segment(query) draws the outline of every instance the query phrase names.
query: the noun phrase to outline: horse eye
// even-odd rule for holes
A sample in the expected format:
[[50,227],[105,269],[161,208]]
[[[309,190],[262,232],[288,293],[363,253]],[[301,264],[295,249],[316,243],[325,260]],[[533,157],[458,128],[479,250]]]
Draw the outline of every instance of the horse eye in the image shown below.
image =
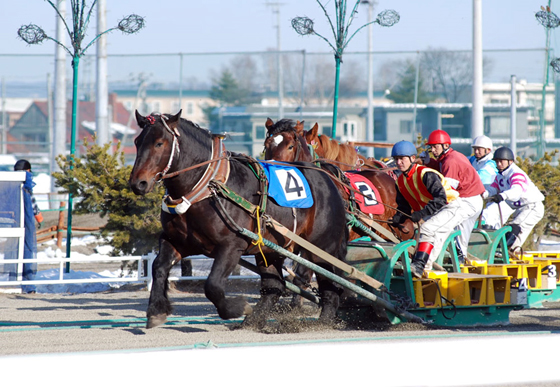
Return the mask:
[[162,146],[163,144],[163,142],[159,142],[157,143],[156,144],[157,149],[158,148]]
[[291,150],[294,148],[294,145],[290,145],[288,149]]

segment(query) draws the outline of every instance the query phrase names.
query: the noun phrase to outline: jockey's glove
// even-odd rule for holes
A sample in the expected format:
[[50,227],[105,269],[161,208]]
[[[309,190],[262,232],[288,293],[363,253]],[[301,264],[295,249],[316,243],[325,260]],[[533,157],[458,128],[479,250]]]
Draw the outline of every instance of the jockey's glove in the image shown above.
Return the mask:
[[420,211],[416,211],[411,214],[411,220],[416,223],[418,223],[424,216],[425,215],[423,211],[421,209]]
[[430,162],[431,158],[428,152],[424,151],[422,151],[418,156],[422,161],[423,165],[427,165]]
[[395,226],[397,226],[405,221],[403,214],[402,214],[398,212],[390,219],[388,219],[388,222]]
[[499,203],[503,201],[504,199],[504,197],[500,194],[495,194],[497,195],[490,196],[487,200],[495,203]]

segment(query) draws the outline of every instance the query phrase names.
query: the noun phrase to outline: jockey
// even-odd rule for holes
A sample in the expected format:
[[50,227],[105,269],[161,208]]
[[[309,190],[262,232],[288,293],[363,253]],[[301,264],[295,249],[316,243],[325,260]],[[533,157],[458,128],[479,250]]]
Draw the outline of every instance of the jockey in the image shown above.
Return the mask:
[[[396,225],[404,222],[406,214],[415,222],[425,219],[427,220],[419,226],[419,241],[418,248],[412,260],[411,267],[411,272],[416,278],[421,278],[425,269],[430,270],[441,251],[444,241],[456,225],[454,221],[456,209],[455,202],[459,195],[450,185],[443,175],[435,170],[415,163],[416,159],[416,147],[409,141],[400,141],[393,146],[391,155],[397,164],[398,169],[402,172],[397,179],[397,203],[399,212],[397,212],[391,221]],[[443,218],[447,220],[443,223],[439,221]]]
[[477,172],[485,187],[490,186],[493,182],[495,177],[498,172],[495,161],[493,159],[493,152],[492,154],[493,145],[492,140],[486,136],[482,135],[477,137],[473,140],[472,147],[474,155],[469,157],[469,160]]
[[502,147],[495,150],[494,157],[499,172],[496,176],[494,181],[489,188],[488,187],[483,196],[494,203],[506,202],[513,210],[513,218],[508,222],[513,230],[506,235],[507,246],[514,252],[521,247],[534,227],[544,217],[544,197],[540,190],[533,183],[525,172],[515,164],[515,158],[512,150],[506,147]]
[[[444,130],[434,130],[430,135],[427,142],[435,159],[431,159],[427,152],[423,151],[420,155],[424,164],[442,173],[453,188],[459,192],[459,198],[454,202],[455,212],[453,219],[449,219],[442,217],[439,224],[442,225],[447,222],[453,222],[462,233],[457,237],[458,247],[457,252],[461,262],[467,255],[467,251],[469,239],[477,219],[482,212],[483,204],[482,194],[486,191],[480,178],[466,156],[451,148],[451,138]],[[439,232],[435,228],[434,233]]]
[[[469,160],[477,172],[485,188],[488,189],[493,182],[498,172],[492,153],[493,145],[492,140],[484,134],[475,138],[472,143],[473,155],[469,157]],[[484,224],[484,228],[499,229],[502,225],[503,221],[500,217],[500,213],[511,213],[508,206],[504,204],[497,204],[492,202],[483,210],[482,217]]]

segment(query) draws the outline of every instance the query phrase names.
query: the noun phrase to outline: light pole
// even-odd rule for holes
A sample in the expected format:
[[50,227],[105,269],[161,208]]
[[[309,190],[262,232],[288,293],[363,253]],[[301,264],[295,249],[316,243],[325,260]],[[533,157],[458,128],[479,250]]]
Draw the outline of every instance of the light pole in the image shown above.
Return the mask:
[[[51,40],[63,48],[72,56],[73,80],[72,105],[71,137],[70,150],[70,168],[74,168],[72,165],[75,153],[76,130],[77,126],[78,90],[78,71],[80,59],[88,48],[103,35],[117,29],[125,33],[129,34],[137,32],[144,26],[144,19],[137,15],[132,14],[122,19],[117,26],[109,29],[100,33],[82,49],[82,45],[96,0],[94,0],[88,11],[85,0],[70,0],[72,20],[71,29],[64,17],[56,6],[51,0],[46,1],[52,6],[63,23],[69,36],[70,36],[72,51],[62,43],[46,34],[42,28],[34,24],[25,25],[19,28],[18,35],[22,40],[29,44],[39,44],[46,40]],[[67,234],[66,249],[66,256],[70,259],[71,249],[73,196],[69,191],[68,206]],[[67,273],[70,266],[68,262],[66,268]]]
[[483,88],[482,43],[482,0],[473,0],[473,69],[472,114],[471,137],[473,139],[483,134],[483,125],[484,121],[483,114]]
[[[367,114],[367,118],[366,141],[370,142],[374,142],[374,114],[373,99],[374,95],[373,72],[373,25],[372,23],[374,6],[376,5],[376,0],[361,0],[361,4],[368,4],[368,37],[367,41],[368,45],[368,86],[367,95],[368,99]],[[374,149],[371,147],[367,147],[367,157],[374,157]]]
[[301,35],[316,35],[328,43],[334,52],[335,60],[335,85],[333,107],[332,137],[336,139],[336,133],[337,111],[340,71],[340,67],[344,50],[353,37],[363,28],[374,23],[384,26],[389,27],[397,23],[400,19],[399,14],[393,10],[386,10],[380,13],[375,20],[365,24],[360,27],[348,38],[349,28],[356,14],[360,0],[357,0],[346,23],[346,19],[347,7],[346,0],[335,0],[336,28],[334,25],[331,18],[326,10],[325,5],[319,0],[317,1],[328,19],[335,41],[335,45],[331,44],[327,39],[314,30],[314,21],[307,17],[297,17],[292,20],[291,24],[295,31]]

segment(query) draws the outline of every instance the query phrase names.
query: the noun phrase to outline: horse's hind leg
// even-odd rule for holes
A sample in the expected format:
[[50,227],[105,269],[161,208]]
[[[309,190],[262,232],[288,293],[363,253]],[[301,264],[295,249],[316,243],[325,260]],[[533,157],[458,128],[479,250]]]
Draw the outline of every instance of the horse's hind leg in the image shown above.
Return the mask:
[[225,294],[225,288],[228,277],[233,271],[239,261],[240,256],[238,252],[236,253],[234,249],[222,252],[215,257],[213,265],[204,287],[206,297],[214,304],[221,319],[231,319],[240,317],[252,313],[252,309],[244,297],[227,298]]
[[147,328],[152,328],[162,324],[167,320],[167,316],[172,313],[172,308],[171,303],[168,297],[168,277],[171,269],[175,262],[181,258],[179,254],[173,246],[167,241],[161,238],[160,243],[160,251],[153,263],[152,270],[152,285],[147,312]]
[[[313,275],[313,271],[301,264],[297,264],[294,272],[295,276],[293,280],[293,284],[305,290],[309,288]],[[297,294],[293,294],[290,306],[294,309],[303,307],[303,297]]]

